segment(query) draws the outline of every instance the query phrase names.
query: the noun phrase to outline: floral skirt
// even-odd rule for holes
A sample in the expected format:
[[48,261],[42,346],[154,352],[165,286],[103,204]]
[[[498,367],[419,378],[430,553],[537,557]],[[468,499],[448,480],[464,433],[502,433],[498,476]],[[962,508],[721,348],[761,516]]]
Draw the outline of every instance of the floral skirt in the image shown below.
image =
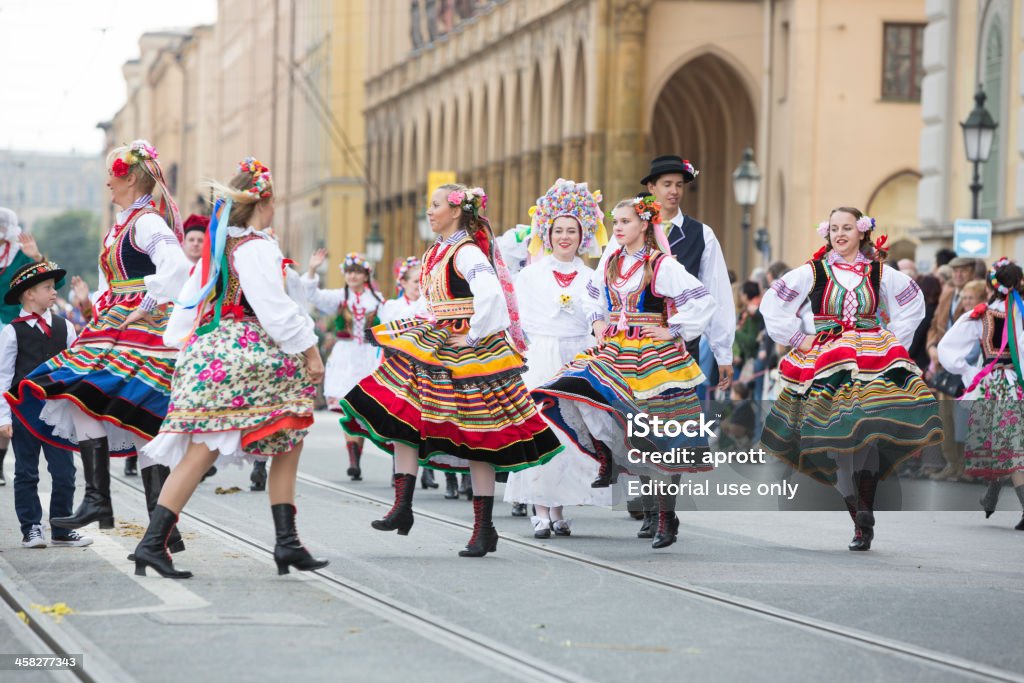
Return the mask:
[[354,387],[340,402],[343,429],[351,435],[367,437],[387,451],[395,442],[418,448],[420,465],[450,471],[467,472],[466,460],[490,463],[499,472],[516,471],[545,463],[564,448],[539,414],[522,381],[523,361],[501,334],[485,337],[474,347],[454,347],[448,342],[455,330],[446,324],[419,320],[401,320],[372,328],[372,340],[383,348],[386,357],[377,369]]
[[976,399],[968,401],[970,408],[965,449],[965,475],[993,480],[1024,470],[1024,401],[1021,396],[1021,389],[1014,380],[1008,379],[1006,370],[998,368],[980,381],[973,395],[977,395]]
[[[168,434],[211,434],[240,433],[240,458],[247,456],[272,456],[289,451],[303,439],[313,421],[313,399],[316,388],[310,383],[303,356],[284,353],[256,321],[223,319],[217,328],[201,336],[193,337],[182,351],[174,376],[169,409],[158,439]],[[159,446],[155,439],[146,453],[159,460]]]
[[[143,293],[109,296],[104,307],[86,327],[73,345],[33,371],[11,392],[13,408],[32,431],[48,442],[59,447],[76,449],[77,437],[68,407],[76,407],[89,416],[104,423],[108,431],[112,456],[134,454],[134,440],[151,440],[158,432],[167,410],[171,379],[178,350],[164,346],[162,336],[169,315],[164,309],[152,311],[153,325],[142,319],[122,329],[118,328],[141,301]],[[42,427],[41,423],[51,424],[53,439],[45,437],[49,430]]]

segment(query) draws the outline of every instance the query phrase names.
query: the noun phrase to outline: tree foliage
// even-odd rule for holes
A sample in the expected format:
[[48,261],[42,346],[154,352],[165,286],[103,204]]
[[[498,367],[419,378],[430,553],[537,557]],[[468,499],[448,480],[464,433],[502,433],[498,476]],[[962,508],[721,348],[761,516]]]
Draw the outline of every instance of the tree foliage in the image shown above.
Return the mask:
[[36,223],[33,233],[41,252],[48,258],[58,263],[68,274],[68,283],[72,275],[79,275],[87,281],[93,290],[97,285],[97,266],[102,235],[102,228],[99,215],[83,210],[70,210],[50,218],[41,220]]

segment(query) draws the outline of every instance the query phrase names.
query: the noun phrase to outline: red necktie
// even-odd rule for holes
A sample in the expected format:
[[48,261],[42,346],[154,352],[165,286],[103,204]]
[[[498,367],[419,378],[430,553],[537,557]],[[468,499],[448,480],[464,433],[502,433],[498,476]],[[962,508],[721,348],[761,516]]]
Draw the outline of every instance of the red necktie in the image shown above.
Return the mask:
[[19,317],[11,322],[27,322],[35,319],[40,329],[49,337],[51,336],[51,328],[43,316],[37,313],[29,313],[29,314]]

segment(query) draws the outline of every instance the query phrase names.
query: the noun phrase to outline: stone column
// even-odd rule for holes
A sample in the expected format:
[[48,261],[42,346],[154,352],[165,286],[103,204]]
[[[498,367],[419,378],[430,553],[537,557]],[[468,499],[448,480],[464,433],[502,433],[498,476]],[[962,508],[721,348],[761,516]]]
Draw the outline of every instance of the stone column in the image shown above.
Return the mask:
[[565,139],[562,147],[561,164],[560,172],[563,177],[579,182],[590,180],[584,176],[584,140],[583,136],[576,136]]
[[502,210],[506,202],[502,186],[502,173],[504,164],[498,160],[487,165],[485,173],[486,183],[484,187],[489,196],[488,205],[486,215],[490,218],[496,234],[500,234],[506,230],[508,226],[502,219]]
[[520,178],[520,205],[526,207],[532,206],[544,188],[539,187],[541,183],[539,179],[540,174],[541,154],[540,150],[533,150],[522,155]]
[[560,177],[566,177],[565,173],[562,167],[562,145],[558,143],[547,145],[543,147],[542,154],[540,185],[542,186],[541,191],[545,190]]
[[504,165],[504,178],[503,191],[504,199],[502,203],[503,211],[502,216],[504,224],[511,227],[518,223],[526,223],[525,218],[529,205],[523,206],[521,202],[520,165],[520,158],[516,156],[507,158]]

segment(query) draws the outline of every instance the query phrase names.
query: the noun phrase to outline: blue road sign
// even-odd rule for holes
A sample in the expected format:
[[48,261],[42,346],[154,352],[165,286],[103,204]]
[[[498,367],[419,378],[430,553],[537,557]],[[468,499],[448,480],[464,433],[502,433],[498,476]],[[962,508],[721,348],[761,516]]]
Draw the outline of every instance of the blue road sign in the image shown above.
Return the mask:
[[987,219],[957,219],[954,224],[954,248],[958,256],[974,258],[986,258],[991,256],[992,234],[992,221]]

